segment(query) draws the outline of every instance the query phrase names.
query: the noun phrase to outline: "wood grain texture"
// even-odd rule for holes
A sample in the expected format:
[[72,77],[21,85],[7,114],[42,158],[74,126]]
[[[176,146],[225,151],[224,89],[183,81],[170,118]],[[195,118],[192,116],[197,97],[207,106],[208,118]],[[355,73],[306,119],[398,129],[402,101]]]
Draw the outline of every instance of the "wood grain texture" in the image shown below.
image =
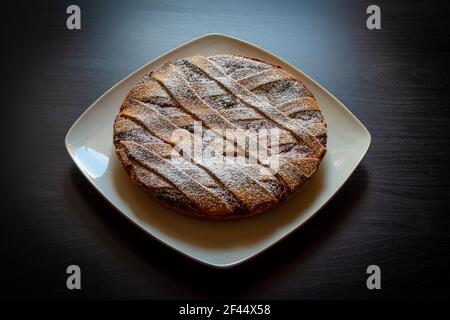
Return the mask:
[[[259,1],[107,1],[77,1],[82,11],[82,31],[68,31],[65,27],[67,0],[34,4],[19,3],[10,10],[2,28],[7,45],[4,52],[3,109],[2,133],[4,150],[1,158],[3,207],[0,219],[2,296],[15,298],[194,298],[223,297],[228,298],[351,299],[443,298],[449,285],[450,250],[449,215],[450,177],[449,92],[450,78],[448,7],[444,0],[433,4],[423,1],[376,2],[382,8],[382,30],[370,31],[365,28],[365,9],[371,2],[281,1],[263,3]],[[344,187],[314,219],[287,239],[247,264],[228,270],[213,270],[190,261],[148,237],[122,217],[88,184],[72,163],[64,148],[64,137],[69,127],[87,107],[106,90],[135,69],[177,45],[209,32],[226,33],[254,43],[274,53],[309,74],[342,101],[368,128],[372,135],[372,145],[366,157]],[[70,264],[79,264],[83,273],[83,291],[73,293],[65,288],[65,268]],[[374,292],[365,289],[366,266],[378,264],[382,270],[382,290]]]

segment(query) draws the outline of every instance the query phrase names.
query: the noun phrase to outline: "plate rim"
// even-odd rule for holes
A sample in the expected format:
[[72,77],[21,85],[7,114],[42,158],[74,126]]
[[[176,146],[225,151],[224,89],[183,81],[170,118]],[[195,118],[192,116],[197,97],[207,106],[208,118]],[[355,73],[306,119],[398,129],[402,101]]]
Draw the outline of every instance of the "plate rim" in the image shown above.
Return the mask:
[[[338,192],[343,187],[359,165],[366,154],[370,146],[372,138],[370,132],[360,120],[341,102],[325,88],[313,79],[307,74],[274,54],[262,48],[244,40],[228,35],[220,33],[208,33],[188,41],[158,56],[127,75],[106,91],[89,106],[72,124],[66,134],[64,139],[66,150],[72,160],[78,169],[100,195],[114,208],[122,214],[125,218],[136,226],[143,232],[164,245],[174,250],[182,255],[202,264],[211,267],[219,269],[226,269],[237,266],[263,253],[299,229],[318,213]],[[304,77],[326,93],[334,102],[340,106],[353,121],[357,123],[367,137],[366,143],[356,164],[340,185],[327,200],[322,203],[314,212],[301,223],[288,232],[282,235],[266,246],[262,249],[236,261],[228,263],[215,263],[206,261],[191,255],[184,251],[166,242],[149,232],[121,210],[112,200],[108,198],[87,173],[72,153],[70,149],[70,144],[68,140],[74,129],[86,116],[95,105],[111,92],[131,77],[140,72],[156,61],[197,41],[215,37],[236,41],[249,47],[256,50],[261,51],[298,72]]]

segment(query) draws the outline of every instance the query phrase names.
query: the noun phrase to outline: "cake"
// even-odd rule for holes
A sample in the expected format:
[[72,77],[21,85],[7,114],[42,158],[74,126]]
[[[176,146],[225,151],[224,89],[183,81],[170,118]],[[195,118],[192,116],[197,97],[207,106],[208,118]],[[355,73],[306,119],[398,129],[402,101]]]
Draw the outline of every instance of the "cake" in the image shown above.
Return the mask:
[[298,192],[311,178],[317,170],[326,152],[327,126],[314,96],[301,81],[279,67],[254,58],[232,55],[216,55],[208,57],[194,56],[170,61],[144,76],[141,82],[134,86],[123,101],[114,123],[113,140],[119,160],[133,181],[164,205],[177,212],[194,217],[204,219],[225,220],[249,217],[266,211]]

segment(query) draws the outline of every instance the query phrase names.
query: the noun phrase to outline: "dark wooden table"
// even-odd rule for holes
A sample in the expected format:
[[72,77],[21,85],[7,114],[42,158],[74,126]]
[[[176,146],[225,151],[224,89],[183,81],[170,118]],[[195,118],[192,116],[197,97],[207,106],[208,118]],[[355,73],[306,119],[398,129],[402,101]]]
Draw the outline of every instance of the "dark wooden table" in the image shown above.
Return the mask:
[[[270,4],[259,1],[76,1],[17,3],[14,7],[3,11],[3,57],[1,189],[1,293],[2,297],[51,298],[274,298],[278,299],[441,298],[448,294],[450,258],[449,206],[450,188],[450,105],[450,66],[448,2],[408,1],[376,1],[382,12],[382,30],[369,31],[365,26],[367,1],[274,1]],[[179,44],[210,32],[229,34],[256,44],[278,55],[310,75],[340,99],[367,127],[372,135],[372,144],[367,155],[344,187],[314,219],[291,236],[252,261],[230,270],[215,270],[190,261],[142,233],[111,207],[85,180],[67,155],[63,139],[70,126],[93,101],[118,81],[142,65]],[[82,291],[66,290],[66,266],[77,263],[82,269]],[[382,273],[382,290],[370,291],[366,288],[366,267],[372,264],[380,265]],[[66,30],[66,6],[78,3],[82,12],[82,30]]]

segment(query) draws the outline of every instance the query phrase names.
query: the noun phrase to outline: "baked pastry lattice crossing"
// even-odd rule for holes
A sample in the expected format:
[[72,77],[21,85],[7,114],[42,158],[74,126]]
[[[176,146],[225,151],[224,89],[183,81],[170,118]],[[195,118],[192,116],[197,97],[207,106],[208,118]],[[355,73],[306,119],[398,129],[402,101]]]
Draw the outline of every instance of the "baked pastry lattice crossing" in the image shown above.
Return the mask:
[[[196,56],[170,61],[149,74],[129,92],[122,105],[114,124],[114,142],[119,159],[133,180],[160,202],[181,213],[196,217],[212,219],[232,219],[254,215],[265,211],[297,192],[315,173],[326,151],[327,133],[326,124],[315,99],[312,94],[300,81],[278,67],[252,58],[230,55],[218,55],[208,57]],[[195,152],[181,152],[173,133],[183,130],[193,140],[200,139],[201,158],[197,157]],[[259,153],[247,148],[250,140],[255,134],[259,149],[267,153],[271,160],[276,160],[276,167],[261,158]],[[223,151],[220,164],[211,155],[211,149]],[[242,132],[248,134],[241,144],[236,143]],[[200,122],[203,128],[199,136],[196,127]],[[272,138],[275,131],[277,133],[276,148]],[[230,146],[235,146],[234,152],[227,152]],[[230,139],[229,132],[235,132],[235,136]]]

